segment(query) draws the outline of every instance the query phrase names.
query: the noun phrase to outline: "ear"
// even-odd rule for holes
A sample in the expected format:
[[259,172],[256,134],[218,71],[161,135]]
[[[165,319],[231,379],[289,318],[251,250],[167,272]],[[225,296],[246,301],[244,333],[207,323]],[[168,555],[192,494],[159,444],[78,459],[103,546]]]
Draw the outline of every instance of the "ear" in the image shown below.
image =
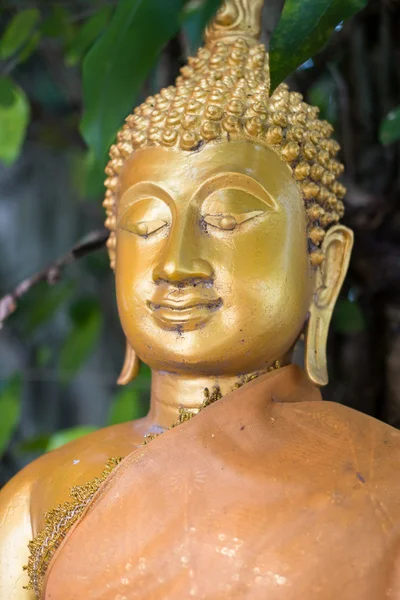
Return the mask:
[[326,349],[329,327],[334,307],[347,272],[353,244],[353,232],[344,226],[336,225],[327,231],[322,247],[325,257],[321,265],[317,269],[314,295],[310,309],[310,315],[306,333],[305,368],[309,379],[318,386],[322,386],[328,384],[328,378],[326,354]]
[[140,366],[140,362],[135,352],[127,339],[126,342],[126,349],[124,363],[122,370],[117,381],[117,385],[126,385],[136,378],[138,374]]

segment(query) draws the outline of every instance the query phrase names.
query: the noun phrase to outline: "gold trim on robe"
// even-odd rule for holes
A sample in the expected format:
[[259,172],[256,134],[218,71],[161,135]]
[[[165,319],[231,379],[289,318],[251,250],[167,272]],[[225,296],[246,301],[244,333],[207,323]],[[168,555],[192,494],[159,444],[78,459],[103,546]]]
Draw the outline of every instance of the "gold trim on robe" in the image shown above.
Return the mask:
[[78,520],[97,492],[102,484],[108,477],[117,465],[121,462],[122,458],[110,458],[100,476],[83,485],[73,487],[70,492],[71,500],[61,504],[45,515],[45,526],[29,544],[30,555],[28,563],[24,568],[28,573],[30,584],[23,589],[34,591],[37,598],[41,598],[43,582],[48,566],[53,556],[73,524]]

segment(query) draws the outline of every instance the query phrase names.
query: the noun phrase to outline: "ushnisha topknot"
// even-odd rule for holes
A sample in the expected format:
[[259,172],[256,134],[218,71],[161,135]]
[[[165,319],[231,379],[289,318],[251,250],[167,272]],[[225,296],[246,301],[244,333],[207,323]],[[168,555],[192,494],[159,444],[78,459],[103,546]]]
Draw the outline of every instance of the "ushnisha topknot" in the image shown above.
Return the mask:
[[206,33],[206,42],[195,57],[189,58],[175,84],[148,98],[128,116],[117,137],[117,143],[110,148],[110,160],[106,168],[106,192],[104,204],[107,214],[106,225],[111,231],[107,244],[112,268],[115,268],[115,234],[119,176],[126,160],[136,150],[152,146],[163,146],[190,152],[197,149],[203,143],[241,138],[256,140],[274,149],[290,167],[303,195],[308,225],[307,233],[309,242],[311,264],[318,266],[325,259],[321,247],[327,228],[338,222],[344,213],[343,199],[347,189],[337,180],[343,171],[343,165],[335,159],[340,147],[332,137],[333,129],[328,122],[318,120],[319,109],[304,102],[301,94],[289,91],[288,86],[282,83],[270,97],[269,61],[265,46],[258,42],[260,16],[263,0],[253,0],[250,9],[243,0],[228,0],[220,10]]

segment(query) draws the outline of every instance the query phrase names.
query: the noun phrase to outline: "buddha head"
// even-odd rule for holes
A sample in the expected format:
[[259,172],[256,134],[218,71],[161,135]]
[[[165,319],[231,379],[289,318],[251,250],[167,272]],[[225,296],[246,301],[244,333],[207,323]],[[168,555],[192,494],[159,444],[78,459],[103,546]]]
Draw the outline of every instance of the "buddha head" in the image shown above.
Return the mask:
[[127,383],[137,373],[138,357],[152,368],[168,372],[210,375],[236,375],[267,370],[278,362],[288,362],[295,343],[304,330],[306,339],[305,367],[310,379],[319,385],[327,384],[326,343],[331,315],[348,267],[352,244],[352,231],[338,223],[344,212],[343,200],[345,189],[338,179],[344,168],[335,158],[339,150],[329,123],[318,120],[318,109],[306,104],[301,95],[282,84],[270,95],[268,56],[264,46],[258,41],[262,0],[230,0],[225,3],[206,32],[205,46],[182,68],[175,84],[146,99],[127,119],[111,149],[107,172],[105,205],[110,236],[107,245],[115,274],[119,313],[127,341],[127,353],[120,383]]

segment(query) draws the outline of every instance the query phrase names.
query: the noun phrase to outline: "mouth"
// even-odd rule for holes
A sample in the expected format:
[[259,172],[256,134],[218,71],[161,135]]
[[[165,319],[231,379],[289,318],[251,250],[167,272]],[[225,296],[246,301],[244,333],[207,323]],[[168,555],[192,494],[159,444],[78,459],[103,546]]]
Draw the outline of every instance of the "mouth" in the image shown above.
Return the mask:
[[159,302],[147,302],[148,307],[154,316],[161,324],[169,329],[178,327],[183,330],[190,330],[195,329],[205,324],[211,317],[222,305],[222,299],[220,298],[214,300],[206,299],[191,299],[187,300],[171,299],[167,298]]

